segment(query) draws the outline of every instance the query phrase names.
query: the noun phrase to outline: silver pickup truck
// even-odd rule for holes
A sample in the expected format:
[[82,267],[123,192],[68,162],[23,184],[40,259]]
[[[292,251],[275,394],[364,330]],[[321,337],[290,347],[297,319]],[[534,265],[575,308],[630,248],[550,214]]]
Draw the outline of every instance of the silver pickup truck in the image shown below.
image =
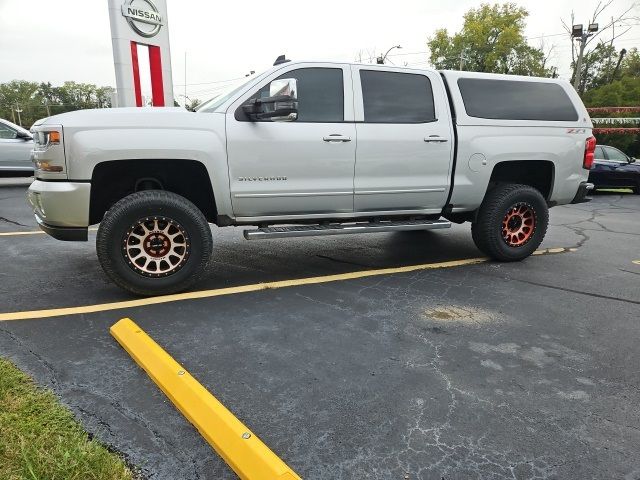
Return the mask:
[[279,62],[275,67],[208,101],[195,113],[176,108],[124,108],[71,112],[38,121],[33,127],[36,177],[27,194],[40,227],[59,240],[87,240],[88,226],[98,223],[97,254],[104,271],[119,286],[138,295],[166,294],[187,289],[204,273],[214,247],[210,226],[250,226],[244,233],[247,240],[289,237],[448,228],[452,223],[470,222],[473,240],[482,252],[500,261],[519,261],[532,253],[542,241],[548,227],[548,207],[584,201],[595,147],[590,118],[579,97],[565,80],[322,62]]

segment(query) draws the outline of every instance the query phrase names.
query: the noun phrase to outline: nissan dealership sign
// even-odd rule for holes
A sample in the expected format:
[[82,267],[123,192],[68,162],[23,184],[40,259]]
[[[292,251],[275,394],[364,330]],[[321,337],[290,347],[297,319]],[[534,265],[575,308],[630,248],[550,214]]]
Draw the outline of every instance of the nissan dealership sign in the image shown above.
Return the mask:
[[163,17],[154,3],[150,0],[128,0],[122,7],[122,13],[133,30],[142,37],[149,38],[156,36],[160,31],[164,24]]
[[[150,92],[152,105],[157,107],[174,105],[166,0],[108,0],[117,89],[117,106],[124,107],[147,105]],[[151,92],[143,91],[146,78],[151,80]]]

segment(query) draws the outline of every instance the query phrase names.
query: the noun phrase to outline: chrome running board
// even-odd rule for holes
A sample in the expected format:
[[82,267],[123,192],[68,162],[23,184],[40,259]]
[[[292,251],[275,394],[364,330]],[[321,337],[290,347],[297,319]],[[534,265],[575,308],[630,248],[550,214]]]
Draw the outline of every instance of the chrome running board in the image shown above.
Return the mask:
[[312,236],[354,234],[361,233],[373,233],[415,230],[430,230],[450,228],[451,222],[444,220],[416,220],[414,221],[391,221],[369,222],[337,223],[318,225],[302,225],[260,228],[256,230],[244,230],[244,237],[248,240]]

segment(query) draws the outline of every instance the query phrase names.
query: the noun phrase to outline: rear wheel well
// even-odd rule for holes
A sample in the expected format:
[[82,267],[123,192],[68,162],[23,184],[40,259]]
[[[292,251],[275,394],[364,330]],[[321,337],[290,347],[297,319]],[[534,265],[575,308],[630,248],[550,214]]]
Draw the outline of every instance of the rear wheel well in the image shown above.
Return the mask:
[[521,184],[528,185],[538,190],[548,202],[551,193],[554,176],[554,167],[553,163],[549,161],[534,160],[526,161],[507,161],[496,164],[492,172],[487,191],[491,190],[497,184],[502,183]]
[[108,209],[119,200],[132,193],[145,190],[164,190],[173,192],[186,198],[196,205],[201,211],[209,223],[215,223],[217,214],[214,196],[209,175],[205,166],[201,162],[192,160],[119,160],[100,163],[94,169],[91,181],[90,224],[99,223]]
[[[553,184],[554,176],[554,166],[552,162],[548,161],[530,160],[532,161],[506,161],[496,164],[492,172],[484,199],[497,186],[501,184],[518,184],[531,186],[539,191],[548,203]],[[444,217],[456,223],[461,223],[469,221],[475,222],[478,214],[478,210],[465,212],[445,212]]]

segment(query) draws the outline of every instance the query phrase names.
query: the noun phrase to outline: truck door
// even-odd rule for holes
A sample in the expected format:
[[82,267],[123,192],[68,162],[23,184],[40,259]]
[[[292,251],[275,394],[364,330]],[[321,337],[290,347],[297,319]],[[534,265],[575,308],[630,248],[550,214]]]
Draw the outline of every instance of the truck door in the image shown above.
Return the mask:
[[352,70],[353,76],[355,114],[358,139],[354,183],[354,208],[356,212],[371,211],[420,211],[424,213],[439,213],[444,205],[450,184],[453,144],[453,127],[446,94],[442,80],[438,73],[403,69],[382,69],[378,67],[354,66]]
[[[294,217],[301,214],[322,216],[353,211],[353,183],[356,141],[356,133],[353,121],[353,92],[349,65],[316,63],[290,66],[277,71],[252,92],[239,99],[227,112],[227,147],[232,205],[235,217]],[[297,82],[298,118],[292,121],[250,121],[242,112],[242,105],[253,98],[268,96],[271,80],[295,78]]]

